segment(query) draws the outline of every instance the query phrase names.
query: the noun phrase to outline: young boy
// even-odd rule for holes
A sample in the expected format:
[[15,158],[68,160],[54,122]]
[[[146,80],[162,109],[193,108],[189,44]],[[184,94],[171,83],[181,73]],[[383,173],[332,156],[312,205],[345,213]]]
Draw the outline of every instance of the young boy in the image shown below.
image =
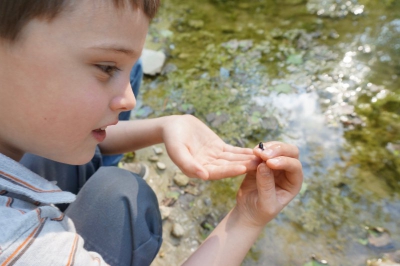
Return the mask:
[[[302,171],[297,148],[288,144],[277,142],[264,143],[264,148],[244,149],[227,145],[199,120],[191,116],[170,116],[153,119],[117,122],[119,113],[132,109],[136,103],[129,84],[129,71],[141,54],[151,17],[155,15],[159,2],[155,0],[83,0],[79,1],[65,0],[0,0],[0,123],[2,127],[0,134],[0,265],[150,265],[161,244],[161,221],[156,197],[142,179],[127,171],[114,167],[102,167],[83,185],[77,196],[59,189],[56,185],[26,169],[18,162],[26,152],[64,163],[79,165],[91,161],[94,153],[115,154],[126,152],[163,142],[172,160],[187,176],[205,179],[217,179],[247,173],[237,196],[237,204],[184,265],[239,265],[266,224],[280,212],[301,189]],[[59,203],[71,203],[64,213],[53,205]]]

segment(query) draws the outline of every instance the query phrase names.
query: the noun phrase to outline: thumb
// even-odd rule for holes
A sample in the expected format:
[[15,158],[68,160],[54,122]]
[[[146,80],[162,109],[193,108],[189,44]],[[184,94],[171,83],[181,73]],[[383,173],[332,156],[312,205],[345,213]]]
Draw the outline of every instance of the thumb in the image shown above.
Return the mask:
[[276,199],[275,181],[273,171],[269,168],[268,168],[265,162],[259,164],[257,168],[256,179],[258,194],[260,203],[270,204],[270,203],[275,201]]

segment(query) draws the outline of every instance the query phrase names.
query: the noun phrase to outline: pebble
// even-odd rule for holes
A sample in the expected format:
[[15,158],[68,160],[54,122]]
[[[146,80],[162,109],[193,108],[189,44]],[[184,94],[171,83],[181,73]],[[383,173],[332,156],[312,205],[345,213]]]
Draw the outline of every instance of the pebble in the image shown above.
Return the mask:
[[176,185],[181,186],[187,186],[187,185],[189,182],[189,178],[187,176],[180,172],[177,172],[173,178],[174,181]]
[[159,158],[157,155],[152,155],[148,157],[148,160],[151,162],[158,162]]
[[153,149],[156,154],[159,155],[163,153],[163,149],[159,147],[155,146],[153,146]]
[[166,56],[163,52],[146,49],[143,49],[141,57],[142,61],[143,68],[143,72],[148,75],[153,75],[153,76],[161,72],[163,66],[166,60]]
[[166,165],[165,164],[161,162],[157,162],[157,164],[156,164],[158,169],[161,170],[165,170],[166,169]]
[[163,220],[167,219],[170,215],[172,210],[172,208],[165,206],[160,206],[160,211],[162,220]]
[[207,197],[208,198],[204,198],[204,200],[203,200],[205,205],[207,206],[211,206],[212,202],[212,200],[211,199]]
[[176,223],[175,223],[172,228],[171,234],[176,237],[179,238],[181,238],[184,234],[185,232],[183,228],[180,224]]

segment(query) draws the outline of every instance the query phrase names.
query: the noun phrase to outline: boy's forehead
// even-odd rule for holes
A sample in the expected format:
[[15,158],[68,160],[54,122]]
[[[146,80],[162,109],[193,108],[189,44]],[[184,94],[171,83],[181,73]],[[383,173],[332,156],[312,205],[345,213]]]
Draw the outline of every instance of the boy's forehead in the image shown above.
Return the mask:
[[83,0],[77,1],[75,0],[70,3],[66,9],[66,15],[72,16],[76,19],[84,19],[88,22],[95,20],[98,22],[102,20],[112,19],[116,23],[127,17],[133,19],[139,20],[148,19],[141,9],[135,8],[126,0],[124,5],[118,6],[114,4],[114,0]]
[[[125,8],[115,6],[111,0],[83,0],[81,1],[75,1],[71,7],[61,14],[51,23],[55,26],[52,30],[55,35],[68,41],[68,39],[80,42],[83,45],[90,47],[105,43],[109,40],[119,41],[128,45],[134,44],[140,36],[146,36],[149,20],[142,10],[137,8],[133,8],[125,5]],[[60,28],[64,31],[63,36],[57,32]]]

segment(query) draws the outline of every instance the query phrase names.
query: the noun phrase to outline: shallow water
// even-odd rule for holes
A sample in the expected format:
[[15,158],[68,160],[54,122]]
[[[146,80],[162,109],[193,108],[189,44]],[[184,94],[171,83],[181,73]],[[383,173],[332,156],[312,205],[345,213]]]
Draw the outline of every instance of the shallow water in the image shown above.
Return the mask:
[[[168,56],[168,66],[162,76],[145,78],[142,97],[136,112],[137,117],[155,116],[180,113],[192,113],[204,121],[229,143],[251,147],[260,140],[282,140],[295,144],[300,148],[305,177],[303,189],[293,202],[267,227],[263,235],[251,251],[243,265],[305,265],[313,255],[333,265],[366,265],[366,261],[400,249],[400,72],[400,0],[374,1],[302,1],[296,0],[276,1],[262,0],[245,2],[237,1],[211,0],[203,2],[170,0],[164,1],[162,10],[151,28],[147,48],[162,49]],[[208,183],[202,195],[211,197],[213,208],[199,209],[192,205],[199,223],[206,214],[218,218],[234,204],[234,195],[240,182],[238,178]],[[367,228],[381,227],[391,235],[378,244]]]

